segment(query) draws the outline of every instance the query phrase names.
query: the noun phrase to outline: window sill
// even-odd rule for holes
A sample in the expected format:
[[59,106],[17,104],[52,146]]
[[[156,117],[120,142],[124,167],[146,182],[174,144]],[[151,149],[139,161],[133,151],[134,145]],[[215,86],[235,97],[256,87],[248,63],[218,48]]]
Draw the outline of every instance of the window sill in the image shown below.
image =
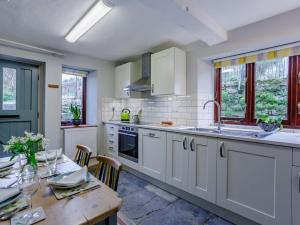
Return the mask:
[[[255,124],[249,125],[244,124],[230,123],[222,123],[222,127],[227,128],[234,128],[241,129],[252,130],[263,131]],[[300,128],[299,126],[295,127],[285,126],[284,124],[284,128],[280,130],[280,132],[293,133],[300,133]],[[214,125],[215,126],[217,126],[216,122]]]
[[97,125],[89,124],[82,124],[77,126],[75,125],[63,125],[62,124],[61,129],[68,129],[81,128],[96,127],[97,127]]

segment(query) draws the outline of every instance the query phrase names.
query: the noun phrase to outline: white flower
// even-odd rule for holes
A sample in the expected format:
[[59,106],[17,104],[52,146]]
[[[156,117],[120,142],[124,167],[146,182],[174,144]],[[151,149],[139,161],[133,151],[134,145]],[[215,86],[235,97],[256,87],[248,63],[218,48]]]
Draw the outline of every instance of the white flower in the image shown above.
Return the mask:
[[10,150],[10,146],[8,145],[3,145],[3,148],[4,152],[8,152]]

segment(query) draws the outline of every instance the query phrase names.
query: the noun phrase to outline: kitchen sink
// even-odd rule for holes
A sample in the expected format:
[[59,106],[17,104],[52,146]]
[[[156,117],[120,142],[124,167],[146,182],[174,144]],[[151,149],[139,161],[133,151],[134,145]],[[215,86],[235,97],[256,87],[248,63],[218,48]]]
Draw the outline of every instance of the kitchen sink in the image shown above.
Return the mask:
[[189,128],[185,130],[187,130],[199,132],[210,133],[225,135],[232,136],[246,137],[255,138],[263,138],[268,136],[273,133],[268,133],[260,131],[247,131],[241,130],[227,129],[223,129],[219,132],[218,130],[210,128]]

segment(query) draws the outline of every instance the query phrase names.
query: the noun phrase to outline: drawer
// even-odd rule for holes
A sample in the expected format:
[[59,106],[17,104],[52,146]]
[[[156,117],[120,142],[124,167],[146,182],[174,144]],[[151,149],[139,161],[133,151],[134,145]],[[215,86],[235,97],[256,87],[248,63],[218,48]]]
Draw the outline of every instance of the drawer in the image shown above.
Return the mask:
[[119,143],[114,139],[107,139],[107,145],[109,146],[116,145]]
[[147,136],[155,138],[161,138],[162,136],[165,132],[161,131],[152,130],[148,129],[139,129],[139,135],[143,136]]
[[293,165],[296,166],[300,166],[300,149],[294,148],[293,151]]
[[106,123],[105,128],[108,134],[109,133],[116,133],[117,134],[119,127],[118,125],[108,124],[107,125]]

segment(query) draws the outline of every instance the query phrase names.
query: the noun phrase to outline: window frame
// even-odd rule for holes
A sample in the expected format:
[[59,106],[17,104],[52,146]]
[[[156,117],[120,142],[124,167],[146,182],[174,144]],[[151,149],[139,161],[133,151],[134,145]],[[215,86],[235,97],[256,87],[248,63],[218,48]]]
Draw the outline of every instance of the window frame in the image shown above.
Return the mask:
[[[288,92],[287,119],[283,121],[284,127],[291,128],[300,128],[300,114],[298,114],[298,110],[297,105],[300,100],[300,82],[298,85],[298,74],[300,71],[300,55],[288,57]],[[256,125],[255,112],[255,63],[246,63],[246,83],[245,104],[246,102],[245,118],[231,118],[221,117],[222,122],[225,124],[248,125]],[[222,107],[221,90],[221,68],[215,68],[215,100],[219,102]],[[217,123],[217,108],[215,105],[214,112],[214,119]],[[296,93],[294,95],[291,93]]]
[[[85,125],[86,125],[86,104],[87,96],[86,98],[87,92],[87,77],[82,77],[83,80],[82,85],[82,112],[81,110],[82,118],[82,123],[80,124]],[[72,121],[65,121],[61,120],[61,126],[65,126],[72,125]],[[61,107],[61,112],[59,113],[62,113],[62,109]]]

